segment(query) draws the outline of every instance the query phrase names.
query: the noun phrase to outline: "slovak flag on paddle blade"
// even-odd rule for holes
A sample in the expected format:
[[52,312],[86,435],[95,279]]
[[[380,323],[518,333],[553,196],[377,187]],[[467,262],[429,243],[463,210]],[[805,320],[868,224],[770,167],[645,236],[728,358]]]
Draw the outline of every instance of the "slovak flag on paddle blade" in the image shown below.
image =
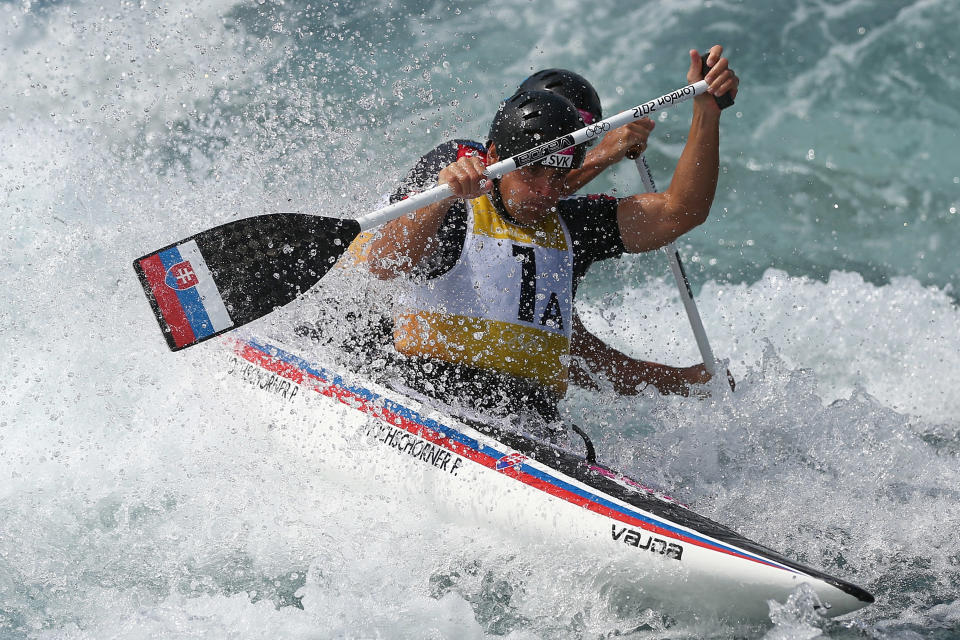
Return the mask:
[[234,325],[215,282],[195,241],[189,240],[183,243],[141,258],[134,262],[146,292],[154,304],[154,310],[171,350],[178,350],[228,329]]

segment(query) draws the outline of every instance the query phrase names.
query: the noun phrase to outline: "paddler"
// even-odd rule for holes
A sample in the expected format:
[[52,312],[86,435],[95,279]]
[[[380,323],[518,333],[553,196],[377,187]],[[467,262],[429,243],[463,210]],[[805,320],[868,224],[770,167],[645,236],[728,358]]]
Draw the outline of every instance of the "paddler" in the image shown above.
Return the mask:
[[[660,379],[667,388],[673,383],[681,391],[708,378],[702,366],[682,369],[635,360],[604,345],[595,338],[574,335],[573,301],[577,285],[594,261],[660,248],[707,219],[717,183],[720,110],[710,94],[696,98],[689,136],[669,188],[663,193],[639,194],[625,198],[597,195],[561,199],[576,181],[575,169],[584,169],[584,147],[569,148],[489,183],[483,176],[485,166],[585,126],[583,116],[570,101],[554,93],[536,90],[519,92],[500,105],[485,146],[455,140],[439,146],[420,160],[393,197],[394,201],[437,182],[449,184],[454,196],[386,224],[369,244],[367,262],[374,276],[387,280],[403,276],[407,279],[394,320],[394,348],[404,356],[404,382],[416,390],[445,401],[462,403],[475,410],[507,416],[535,416],[548,426],[559,423],[557,408],[570,380],[581,376],[570,362],[580,359],[590,371],[608,376],[622,393],[636,392],[638,385]],[[714,95],[736,94],[739,82],[718,45],[709,50],[707,79]],[[612,157],[616,160],[643,149],[652,121],[635,128]],[[691,49],[687,81],[702,80],[700,55]]]
[[[597,388],[591,373],[602,372],[620,395],[632,395],[652,384],[660,393],[688,395],[694,385],[704,385],[711,377],[703,364],[681,368],[632,358],[612,348],[587,330],[574,307],[571,339],[572,351],[583,355],[571,360],[570,379],[579,386]],[[604,171],[625,158],[634,159],[645,152],[649,136],[655,125],[652,119],[644,118],[613,130],[601,138],[595,148],[588,148],[595,143],[585,143],[588,150],[582,167],[569,170],[560,189],[560,198],[570,196]],[[517,92],[537,90],[551,91],[567,99],[575,106],[586,126],[601,121],[603,117],[601,101],[594,87],[581,75],[565,69],[545,69],[532,74],[518,87]],[[589,363],[586,368],[580,363]]]

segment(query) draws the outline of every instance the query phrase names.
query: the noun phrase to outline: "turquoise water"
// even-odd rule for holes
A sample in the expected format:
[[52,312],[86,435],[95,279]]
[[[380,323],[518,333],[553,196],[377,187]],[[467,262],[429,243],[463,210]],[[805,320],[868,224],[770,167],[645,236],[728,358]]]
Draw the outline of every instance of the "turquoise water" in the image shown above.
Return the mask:
[[[603,637],[960,638],[960,396],[960,312],[957,308],[960,96],[955,42],[960,16],[953,0],[710,2],[320,2],[0,2],[0,209],[4,216],[0,318],[0,638]],[[409,513],[394,496],[353,493],[341,479],[316,476],[304,447],[227,385],[210,364],[212,346],[167,353],[129,266],[138,255],[227,220],[280,209],[354,216],[370,211],[420,154],[450,136],[482,138],[497,103],[533,70],[550,66],[573,68],[593,80],[610,114],[683,85],[688,49],[722,42],[743,83],[736,105],[722,116],[721,182],[710,220],[679,242],[712,344],[739,381],[736,397],[710,401],[574,391],[564,406],[595,438],[602,457],[758,541],[869,588],[878,603],[839,623],[819,620],[802,598],[772,609],[770,623],[746,630],[632,610],[625,595],[592,590],[589,570],[513,548],[493,533],[461,531],[438,514]],[[583,284],[580,310],[589,327],[636,356],[687,365],[699,359],[661,255],[653,254],[597,265]],[[658,185],[665,188],[685,138],[688,106],[659,115],[648,155]],[[318,294],[256,327],[268,334],[336,311]],[[640,184],[631,164],[601,176],[590,190],[632,194]],[[321,286],[347,302],[361,296],[363,285],[349,280]]]

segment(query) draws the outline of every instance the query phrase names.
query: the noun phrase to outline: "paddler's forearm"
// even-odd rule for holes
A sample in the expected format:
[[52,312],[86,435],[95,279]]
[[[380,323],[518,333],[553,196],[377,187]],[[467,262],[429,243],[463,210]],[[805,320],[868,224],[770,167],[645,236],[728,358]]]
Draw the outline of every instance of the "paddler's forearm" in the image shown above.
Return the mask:
[[639,194],[620,200],[617,206],[618,225],[626,251],[632,253],[654,250],[661,247],[706,221],[709,214],[716,188],[719,163],[719,110],[713,105],[696,103],[688,139],[670,185],[664,192]]
[[[712,104],[695,101],[693,117],[687,142],[682,153],[669,187],[664,193],[671,201],[671,209],[696,218],[698,224],[707,218],[713,201],[717,185],[719,166],[719,125],[720,111]],[[704,97],[712,101],[712,94]]]
[[[706,383],[709,379],[709,374],[704,373],[700,378],[692,380],[687,379],[696,375],[698,367],[680,368],[650,361],[636,360],[604,344],[604,348],[583,359],[587,367],[595,374],[601,374],[611,382],[615,391],[621,395],[636,395],[652,384],[662,395],[676,394],[685,396],[690,393],[691,383]],[[573,383],[589,388],[596,388],[585,372],[575,370],[571,377]]]
[[371,273],[379,279],[388,280],[409,272],[436,248],[435,237],[455,197],[434,203],[388,223],[382,227],[371,241],[367,262]]
[[571,195],[590,182],[610,166],[617,161],[599,148],[589,150],[581,168],[570,170],[567,174],[561,189],[561,197],[565,197]]
[[596,146],[588,151],[582,167],[568,172],[562,188],[562,196],[567,196],[572,194],[595,178],[608,168],[619,162],[630,153],[640,154],[645,150],[648,138],[655,125],[652,120],[645,118],[642,120],[624,125],[615,129],[602,138]]
[[601,374],[612,382],[616,391],[622,394],[624,386],[621,374],[624,364],[629,360],[628,356],[614,349],[592,334],[584,327],[576,313],[574,313],[571,343],[571,354],[579,358],[586,367],[586,372],[574,366],[571,371],[571,380],[580,386],[593,388],[595,386],[588,373]]
[[[611,347],[587,330],[574,310],[572,321],[571,354],[580,358],[590,372],[602,375],[612,382],[616,391],[621,394],[628,395],[637,394],[640,382],[647,384],[654,381],[649,379],[639,379],[636,373],[647,373],[643,368],[638,369],[637,364],[649,364],[634,359]],[[584,386],[592,387],[593,383],[585,372],[574,369],[572,378],[574,383]]]
[[490,185],[485,175],[485,163],[477,156],[469,155],[461,157],[441,170],[437,177],[437,184],[447,185],[452,196],[417,210],[413,213],[386,224],[371,243],[368,261],[371,273],[381,279],[391,279],[410,271],[437,248],[436,236],[450,208],[456,200],[470,200],[484,194]]
[[[687,395],[690,391],[690,384],[704,383],[709,380],[709,375],[700,370],[702,366],[680,368],[649,361],[637,360],[611,347],[588,331],[574,311],[571,344],[571,354],[581,359],[590,372],[603,375],[612,383],[615,391],[622,395],[635,395],[651,384],[663,395],[674,394]],[[587,388],[597,388],[588,373],[574,365],[571,369],[571,382]]]

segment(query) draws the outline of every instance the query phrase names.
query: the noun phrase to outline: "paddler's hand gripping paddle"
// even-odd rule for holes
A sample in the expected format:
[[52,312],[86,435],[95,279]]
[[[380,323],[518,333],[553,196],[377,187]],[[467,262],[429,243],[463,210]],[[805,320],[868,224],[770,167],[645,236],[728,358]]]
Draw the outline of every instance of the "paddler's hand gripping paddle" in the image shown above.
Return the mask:
[[[136,259],[134,267],[171,351],[183,349],[255,320],[292,301],[316,284],[334,264],[358,234],[452,195],[448,185],[440,185],[353,220],[294,213],[266,214],[230,222],[197,234]],[[554,152],[600,137],[610,130],[701,95],[709,89],[706,81],[701,80],[587,126],[581,129],[489,166],[485,174],[491,179],[498,178],[518,168],[538,161]]]
[[[734,98],[728,93],[719,96],[715,96],[715,101],[720,110],[722,110],[734,104]],[[707,61],[710,52],[705,52],[701,54],[702,68],[701,66],[702,76],[705,78],[711,67],[708,66]]]

